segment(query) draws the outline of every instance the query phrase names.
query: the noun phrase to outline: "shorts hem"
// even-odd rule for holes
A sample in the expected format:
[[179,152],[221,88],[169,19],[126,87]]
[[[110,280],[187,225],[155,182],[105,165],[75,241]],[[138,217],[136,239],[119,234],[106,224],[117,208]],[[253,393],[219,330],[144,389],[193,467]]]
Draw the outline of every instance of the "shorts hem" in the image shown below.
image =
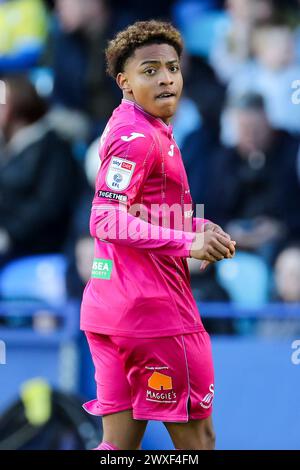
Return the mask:
[[158,416],[154,415],[149,412],[149,415],[145,414],[139,414],[133,413],[133,419],[140,420],[149,420],[153,421],[170,422],[188,422],[188,418],[187,417],[179,416],[170,417]]
[[200,420],[207,419],[210,415],[211,417],[212,411],[211,409],[210,412],[204,413],[200,415],[191,414],[189,418],[191,420]]
[[104,416],[113,414],[124,411],[133,410],[132,405],[118,409],[114,409],[110,411],[106,411],[100,416]]
[[[119,408],[115,408],[107,411],[108,410],[97,410],[95,413],[93,409],[89,410],[85,402],[82,406],[83,409],[89,414],[95,416],[103,417],[104,416],[117,413],[123,411],[132,410],[132,405],[123,406]],[[87,404],[90,403],[89,401]]]

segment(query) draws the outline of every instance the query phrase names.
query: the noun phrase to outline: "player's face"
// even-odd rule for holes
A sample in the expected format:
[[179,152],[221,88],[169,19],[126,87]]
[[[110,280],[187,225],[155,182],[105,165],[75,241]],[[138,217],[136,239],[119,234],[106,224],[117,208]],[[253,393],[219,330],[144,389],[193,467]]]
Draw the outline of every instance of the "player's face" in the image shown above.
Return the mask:
[[125,65],[124,73],[119,75],[117,79],[119,86],[123,89],[124,97],[132,100],[139,104],[142,108],[153,116],[161,118],[164,122],[169,123],[170,119],[174,114],[182,91],[183,82],[178,55],[174,48],[167,44],[152,44],[140,48],[136,50],[133,56],[128,59]]

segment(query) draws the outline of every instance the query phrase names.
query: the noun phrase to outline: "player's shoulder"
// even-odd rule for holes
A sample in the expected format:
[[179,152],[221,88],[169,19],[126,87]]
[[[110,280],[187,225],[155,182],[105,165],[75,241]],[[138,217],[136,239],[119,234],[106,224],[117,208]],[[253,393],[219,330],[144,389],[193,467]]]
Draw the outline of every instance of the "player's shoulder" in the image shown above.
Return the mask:
[[129,144],[132,146],[137,147],[147,145],[155,141],[155,136],[156,136],[154,127],[145,116],[136,109],[132,104],[122,103],[115,111],[110,122],[111,126],[110,133],[111,142],[116,141],[121,141],[124,145]]
[[110,134],[110,144],[114,143],[126,147],[130,144],[130,147],[142,147],[147,146],[155,142],[155,135],[153,130],[149,124],[142,121],[135,120],[132,122],[127,122],[119,123],[112,127]]
[[134,161],[138,161],[146,155],[150,158],[156,158],[157,152],[157,146],[151,128],[143,123],[140,125],[136,122],[131,123],[123,123],[112,126],[102,149],[102,159],[117,156],[130,159]]

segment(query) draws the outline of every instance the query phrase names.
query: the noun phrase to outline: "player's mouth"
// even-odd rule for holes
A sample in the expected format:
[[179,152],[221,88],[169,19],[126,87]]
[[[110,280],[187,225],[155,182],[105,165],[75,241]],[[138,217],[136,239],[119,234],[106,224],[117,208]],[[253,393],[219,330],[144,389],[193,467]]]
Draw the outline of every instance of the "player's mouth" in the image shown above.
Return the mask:
[[166,92],[163,92],[158,95],[157,94],[155,98],[161,100],[168,100],[172,99],[176,97],[176,93],[172,92],[164,91]]

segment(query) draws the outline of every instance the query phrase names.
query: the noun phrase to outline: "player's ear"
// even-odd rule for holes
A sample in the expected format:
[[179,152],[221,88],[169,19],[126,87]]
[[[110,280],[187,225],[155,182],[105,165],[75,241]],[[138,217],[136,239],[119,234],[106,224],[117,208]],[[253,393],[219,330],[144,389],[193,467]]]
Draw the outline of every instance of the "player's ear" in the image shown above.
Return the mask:
[[129,84],[128,78],[126,74],[127,73],[118,73],[117,78],[116,76],[116,81],[118,85],[122,91],[128,93],[132,93],[132,90]]

